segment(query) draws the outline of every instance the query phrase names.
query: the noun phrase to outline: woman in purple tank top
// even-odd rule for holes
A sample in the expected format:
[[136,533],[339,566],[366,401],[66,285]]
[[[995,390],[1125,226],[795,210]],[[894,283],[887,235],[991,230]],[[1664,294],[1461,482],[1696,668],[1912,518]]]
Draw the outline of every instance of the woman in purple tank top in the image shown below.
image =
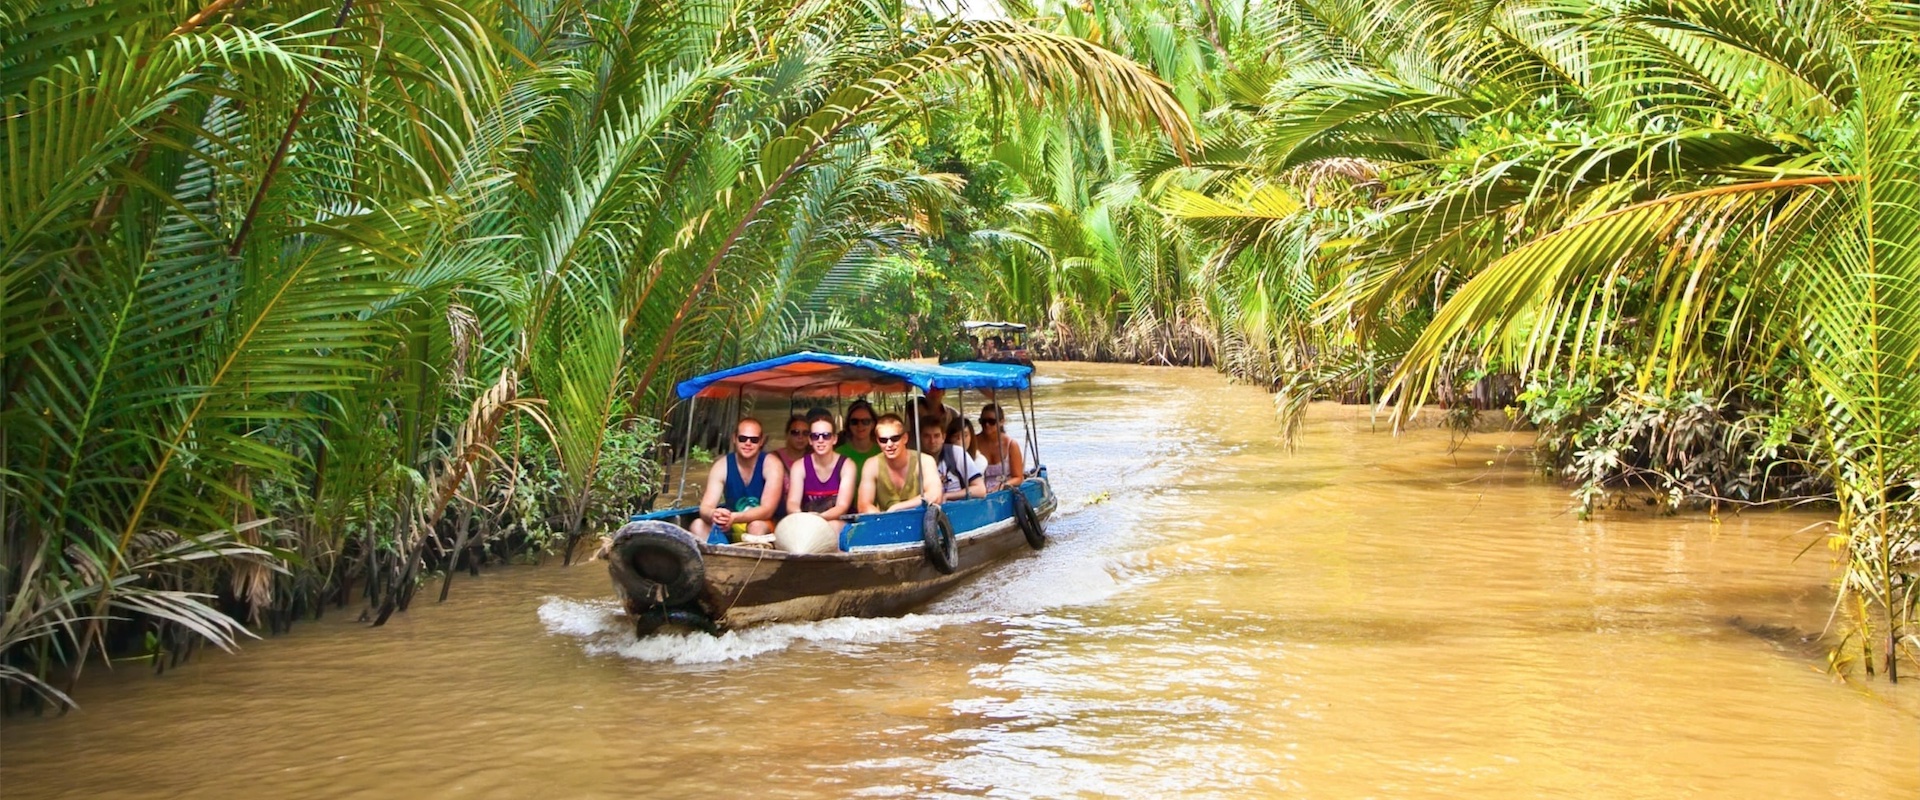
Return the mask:
[[842,518],[851,510],[855,484],[852,460],[834,451],[835,432],[831,414],[822,411],[808,415],[809,435],[809,454],[795,462],[789,474],[786,508],[789,514],[807,512],[818,514],[832,524],[836,532],[846,524]]

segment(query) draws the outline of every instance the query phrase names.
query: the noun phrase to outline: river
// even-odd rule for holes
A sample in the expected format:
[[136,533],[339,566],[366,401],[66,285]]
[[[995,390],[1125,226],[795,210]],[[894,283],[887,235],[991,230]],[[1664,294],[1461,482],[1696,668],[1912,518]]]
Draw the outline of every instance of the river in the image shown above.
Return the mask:
[[499,568],[456,580],[449,603],[426,603],[379,630],[339,615],[154,678],[139,666],[90,671],[68,716],[0,720],[0,790],[7,798],[228,797],[1260,797],[1913,797],[1920,794],[1920,685],[1840,682],[1823,671],[1823,651],[1792,633],[1820,631],[1830,613],[1832,566],[1823,546],[1801,554],[1821,517],[1776,511],[1710,518],[1615,511],[1580,521],[1565,490],[1540,479],[1527,462],[1525,433],[1483,432],[1457,442],[1441,429],[1391,435],[1360,408],[1315,407],[1297,452],[1280,449],[1269,396],[1206,371],[1046,363],[1040,447],[1063,499],[1049,548],[1008,562],[907,618],[771,626],[735,634],[634,641],[615,614],[604,565]]

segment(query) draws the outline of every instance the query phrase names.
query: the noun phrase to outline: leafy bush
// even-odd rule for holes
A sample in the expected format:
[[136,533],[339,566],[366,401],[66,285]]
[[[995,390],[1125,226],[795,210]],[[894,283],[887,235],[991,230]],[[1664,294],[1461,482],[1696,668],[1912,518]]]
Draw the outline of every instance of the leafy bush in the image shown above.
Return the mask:
[[1783,408],[1754,406],[1752,396],[1738,391],[1712,393],[1699,388],[1662,392],[1637,389],[1634,370],[1622,361],[1573,376],[1536,374],[1518,398],[1525,418],[1539,428],[1536,453],[1543,465],[1572,484],[1583,515],[1605,504],[1651,494],[1670,511],[1686,506],[1716,507],[1726,503],[1753,504],[1823,496],[1831,491],[1817,466],[1809,463],[1812,435]]

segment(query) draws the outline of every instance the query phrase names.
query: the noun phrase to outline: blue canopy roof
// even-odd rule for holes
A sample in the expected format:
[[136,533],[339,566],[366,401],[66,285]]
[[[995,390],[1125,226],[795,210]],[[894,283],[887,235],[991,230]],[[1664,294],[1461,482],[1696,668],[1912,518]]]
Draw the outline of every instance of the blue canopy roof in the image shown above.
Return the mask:
[[1005,362],[990,362],[968,361],[966,362],[950,362],[940,366],[949,369],[955,369],[987,375],[1002,376],[1008,380],[1018,380],[1017,388],[1026,388],[1033,370],[1029,365]]
[[813,352],[801,352],[738,366],[694,378],[677,384],[678,397],[731,397],[743,391],[771,394],[824,396],[864,394],[875,391],[904,391],[910,386],[922,389],[1027,389],[1032,369],[1024,365],[971,362],[944,365],[914,364]]

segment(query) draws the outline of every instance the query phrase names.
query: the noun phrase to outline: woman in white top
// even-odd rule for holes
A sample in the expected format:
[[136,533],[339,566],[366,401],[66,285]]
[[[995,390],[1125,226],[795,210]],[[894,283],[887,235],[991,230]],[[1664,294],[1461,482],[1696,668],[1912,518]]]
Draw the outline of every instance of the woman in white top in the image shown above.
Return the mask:
[[980,432],[971,438],[970,450],[984,463],[983,484],[987,492],[1020,485],[1024,480],[1024,463],[1019,443],[1004,434],[1004,412],[997,404],[987,404],[979,414]]

